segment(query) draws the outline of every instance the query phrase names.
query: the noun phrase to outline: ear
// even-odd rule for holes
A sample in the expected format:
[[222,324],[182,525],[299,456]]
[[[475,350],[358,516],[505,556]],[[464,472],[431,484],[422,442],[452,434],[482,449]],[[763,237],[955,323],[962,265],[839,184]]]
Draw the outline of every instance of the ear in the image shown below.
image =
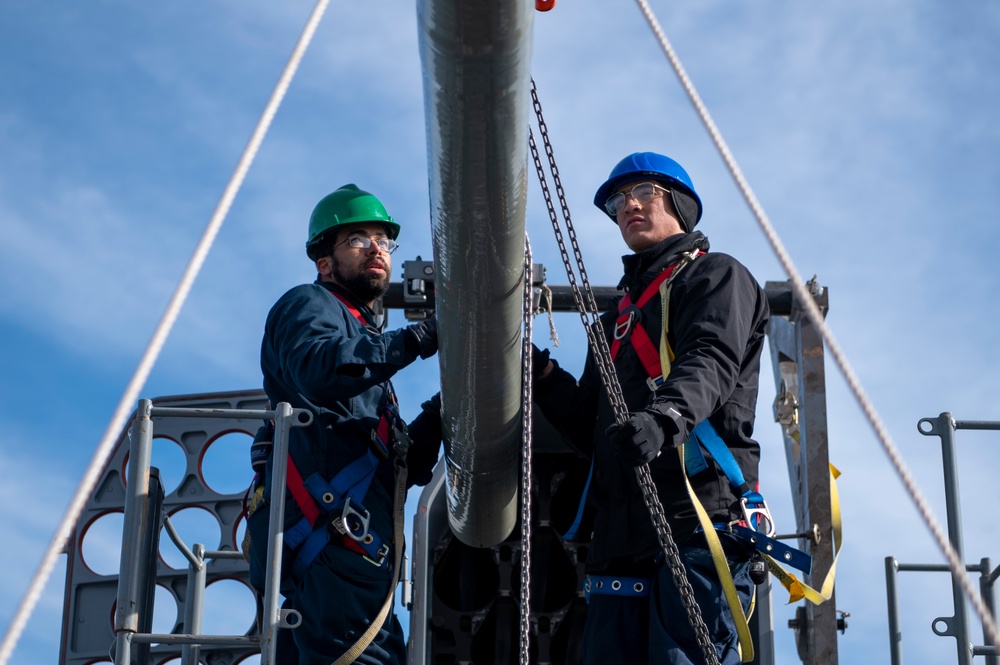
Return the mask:
[[328,255],[318,258],[315,263],[318,273],[325,277],[329,277],[332,273],[332,257]]

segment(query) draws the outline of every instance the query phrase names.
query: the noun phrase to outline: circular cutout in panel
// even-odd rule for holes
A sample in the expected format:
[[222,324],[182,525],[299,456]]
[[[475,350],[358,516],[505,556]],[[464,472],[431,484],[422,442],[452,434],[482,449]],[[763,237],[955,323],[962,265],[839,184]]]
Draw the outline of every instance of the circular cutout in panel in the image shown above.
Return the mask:
[[[177,511],[169,516],[170,521],[178,535],[186,547],[193,552],[195,543],[200,543],[208,550],[215,550],[219,548],[221,540],[221,532],[218,520],[213,514],[204,509],[197,507],[189,507]],[[187,569],[189,563],[187,559],[170,538],[165,527],[161,528],[159,552],[164,563],[174,569]]]
[[89,570],[98,575],[117,575],[120,570],[121,547],[124,522],[124,512],[111,512],[100,516],[88,525],[83,532],[80,550],[84,564]]
[[[181,446],[175,440],[165,437],[154,437],[152,442],[151,461],[151,467],[158,468],[160,480],[165,496],[177,491],[187,472],[187,458]],[[127,486],[128,480],[128,464],[130,455],[126,454],[122,472],[123,483]]]
[[237,665],[260,665],[261,657],[259,653],[257,654],[252,654],[243,659],[238,661]]
[[209,443],[201,458],[201,475],[206,485],[214,492],[225,495],[240,493],[245,491],[253,475],[250,463],[250,449],[254,438],[243,432],[228,432],[218,437]]
[[234,579],[220,579],[206,586],[205,592],[202,633],[217,635],[244,635],[253,628],[256,615],[256,605],[253,593],[250,588],[241,582]]
[[152,625],[151,632],[155,634],[168,634],[173,631],[179,619],[179,612],[177,602],[170,590],[160,585],[156,585],[155,589]]

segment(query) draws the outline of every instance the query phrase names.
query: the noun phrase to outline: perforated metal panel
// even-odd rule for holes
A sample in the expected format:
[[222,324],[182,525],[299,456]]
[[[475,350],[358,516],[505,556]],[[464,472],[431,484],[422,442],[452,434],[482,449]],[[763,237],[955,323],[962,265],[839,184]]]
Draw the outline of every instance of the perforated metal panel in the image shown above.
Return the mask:
[[[249,463],[249,446],[260,421],[195,418],[154,418],[153,423],[153,466],[164,463],[160,476],[165,481],[163,510],[178,521],[177,530],[189,548],[199,541],[209,550],[238,550],[243,527],[242,511],[244,492],[253,475]],[[118,569],[108,570],[105,559],[117,557],[117,552],[107,551],[114,524],[124,513],[126,467],[129,450],[127,429],[121,435],[91,497],[85,507],[69,541],[60,663],[71,665],[110,662],[109,651],[115,640],[113,625],[118,581]],[[152,618],[155,632],[186,633],[184,621],[188,596],[186,564],[166,534],[161,534],[156,566],[156,609]],[[226,606],[225,619],[244,633],[252,631],[256,605],[248,580],[247,566],[242,559],[232,560],[210,560],[207,565],[207,595],[215,588],[221,590],[213,602]],[[262,390],[158,398],[153,400],[154,406],[226,409],[265,409],[266,397]],[[257,652],[243,647],[202,646],[201,661],[215,665],[232,665]],[[188,540],[206,535],[206,529],[187,534],[180,514],[191,509],[219,528],[210,538]],[[180,645],[152,645],[147,662],[154,665],[181,657]],[[206,459],[225,469],[225,483],[216,482],[208,471]],[[176,607],[175,620],[171,620],[171,601]],[[120,545],[121,531],[119,527],[114,547]],[[239,490],[239,478],[245,479],[244,488]],[[226,485],[222,492],[212,487]],[[211,632],[208,624],[202,632]]]

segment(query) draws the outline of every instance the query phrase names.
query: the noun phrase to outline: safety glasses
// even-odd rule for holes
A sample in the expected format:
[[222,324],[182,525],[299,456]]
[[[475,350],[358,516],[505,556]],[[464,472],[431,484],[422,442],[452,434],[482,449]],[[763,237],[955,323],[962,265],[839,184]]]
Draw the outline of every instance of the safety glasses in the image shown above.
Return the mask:
[[667,193],[671,191],[653,182],[643,182],[635,185],[629,190],[617,192],[608,199],[605,204],[605,208],[610,215],[614,217],[623,209],[627,201],[635,199],[639,204],[646,204],[657,196],[657,190]]

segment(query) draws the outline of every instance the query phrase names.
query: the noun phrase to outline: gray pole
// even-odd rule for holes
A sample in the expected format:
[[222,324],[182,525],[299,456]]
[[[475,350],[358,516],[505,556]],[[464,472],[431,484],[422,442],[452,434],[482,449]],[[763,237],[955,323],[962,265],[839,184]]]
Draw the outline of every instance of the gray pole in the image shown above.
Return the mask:
[[901,632],[899,620],[897,582],[897,569],[898,563],[894,557],[890,556],[885,558],[886,588],[887,592],[890,658],[891,665],[902,665],[903,661]]
[[[936,435],[941,438],[942,448],[947,523],[949,539],[958,559],[964,562],[961,515],[954,436],[955,422],[950,412],[943,412],[936,418],[926,418],[918,421],[918,431],[925,435]],[[938,633],[954,636],[957,642],[958,665],[971,665],[972,658],[968,627],[968,616],[966,599],[958,578],[952,573],[954,617],[950,618],[941,617],[934,621],[947,623],[947,630]],[[931,431],[924,431],[924,422],[932,425]]]
[[261,665],[273,665],[275,661],[277,633],[281,620],[279,606],[279,594],[283,539],[283,528],[286,480],[288,461],[288,438],[292,423],[292,408],[288,403],[282,402],[277,405],[275,411],[275,427],[269,523],[269,539],[267,551],[267,574],[263,606],[263,618],[261,630]]
[[124,519],[117,598],[114,627],[116,638],[115,659],[116,665],[129,665],[131,658],[131,637],[138,632],[138,585],[140,578],[139,567],[143,564],[142,549],[142,539],[148,517],[149,486],[152,440],[152,425],[149,415],[152,403],[147,398],[139,401],[135,419],[130,430],[130,449],[124,507]]

